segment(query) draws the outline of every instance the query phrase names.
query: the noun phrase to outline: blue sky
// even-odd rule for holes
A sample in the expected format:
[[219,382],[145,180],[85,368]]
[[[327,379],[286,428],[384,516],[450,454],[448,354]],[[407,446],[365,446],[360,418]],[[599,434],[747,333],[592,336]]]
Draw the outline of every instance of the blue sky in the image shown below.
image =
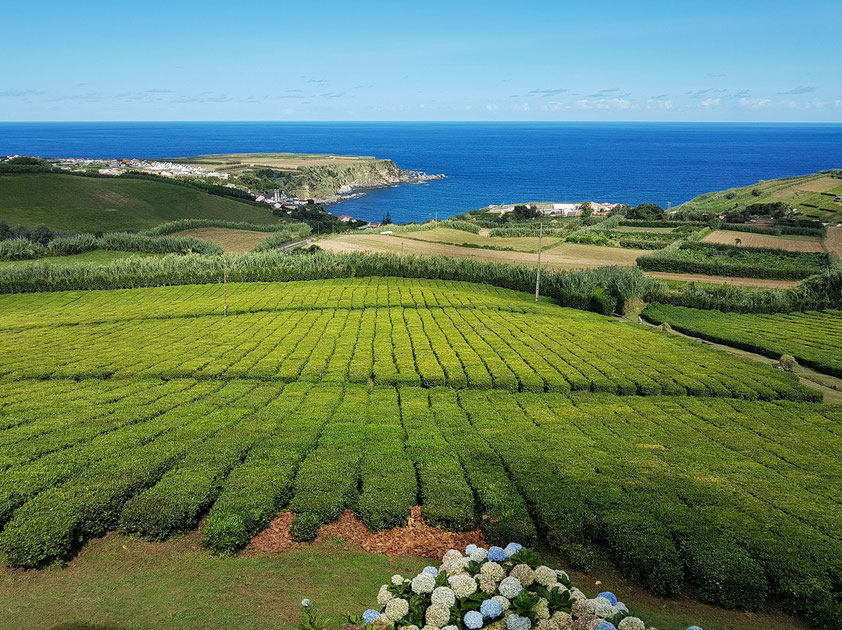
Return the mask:
[[4,49],[0,72],[0,121],[71,120],[453,120],[508,121],[598,120],[842,122],[842,2],[718,2],[566,2],[562,1],[480,2],[258,2],[176,1],[51,3],[0,0],[0,38]]

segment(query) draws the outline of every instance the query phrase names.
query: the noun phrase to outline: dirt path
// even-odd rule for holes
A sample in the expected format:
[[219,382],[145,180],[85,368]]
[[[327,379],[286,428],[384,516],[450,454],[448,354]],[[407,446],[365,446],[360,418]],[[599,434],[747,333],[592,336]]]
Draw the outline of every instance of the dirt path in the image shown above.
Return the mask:
[[840,259],[842,259],[842,228],[834,227],[827,227],[827,235],[825,241],[825,246],[828,252],[835,254]]

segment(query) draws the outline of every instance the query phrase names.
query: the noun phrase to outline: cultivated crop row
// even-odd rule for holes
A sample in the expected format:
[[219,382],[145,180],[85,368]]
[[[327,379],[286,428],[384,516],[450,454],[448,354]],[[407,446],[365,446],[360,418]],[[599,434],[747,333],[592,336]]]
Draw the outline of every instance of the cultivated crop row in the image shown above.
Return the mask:
[[[311,539],[318,527],[351,508],[374,530],[404,523],[410,505],[421,504],[429,521],[456,531],[481,526],[491,541],[542,536],[580,566],[588,566],[594,545],[605,547],[625,573],[661,594],[675,594],[685,581],[699,586],[702,600],[752,610],[768,597],[788,598],[806,614],[835,604],[842,547],[842,492],[837,483],[842,473],[842,408],[801,403],[682,397],[616,397],[356,385],[174,379],[170,381],[31,381],[11,383],[0,393],[5,427],[0,433],[0,524],[0,547],[11,565],[36,566],[71,555],[79,542],[119,526],[157,540],[195,528],[206,512],[205,543],[221,552],[239,550],[283,508],[294,510],[293,535]],[[38,436],[65,436],[46,449],[15,457]],[[73,421],[55,423],[69,400]],[[69,440],[71,426],[78,428],[78,439]]]
[[6,331],[0,354],[0,376],[7,379],[48,378],[251,378],[289,381],[374,383],[388,385],[496,389],[531,392],[586,390],[618,394],[723,396],[753,399],[816,399],[816,394],[800,385],[793,376],[661,333],[579,311],[561,310],[555,315],[521,313],[467,308],[394,308],[262,311],[225,317],[217,316],[135,319],[71,326],[37,327]]
[[801,363],[836,376],[842,376],[842,311],[835,310],[777,314],[773,315],[725,313],[720,311],[704,311],[695,309],[657,304],[651,304],[644,312],[644,317],[657,324],[668,323],[675,329],[688,334],[777,358],[784,354],[792,355]]

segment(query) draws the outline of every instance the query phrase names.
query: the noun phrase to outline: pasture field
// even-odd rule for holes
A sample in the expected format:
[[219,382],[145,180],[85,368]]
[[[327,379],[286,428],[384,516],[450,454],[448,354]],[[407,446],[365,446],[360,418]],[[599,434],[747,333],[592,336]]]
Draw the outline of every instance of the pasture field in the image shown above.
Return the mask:
[[[537,260],[537,253],[514,251],[503,251],[488,249],[465,247],[402,238],[398,235],[346,235],[318,241],[318,245],[326,250],[336,252],[377,252],[402,253],[433,256],[440,255],[509,263],[535,265]],[[634,266],[636,258],[647,251],[643,250],[603,247],[570,243],[563,243],[544,250],[542,254],[542,265],[554,269],[577,269],[610,266]],[[508,239],[505,237],[489,237],[488,242],[492,245]],[[519,240],[532,237],[515,237]]]
[[172,233],[171,237],[192,237],[216,243],[222,247],[226,253],[241,253],[253,250],[255,246],[271,237],[272,233],[240,229],[217,227],[205,227],[185,230]]
[[776,236],[724,230],[715,230],[703,238],[701,242],[731,245],[738,245],[744,247],[778,249],[795,252],[825,252],[821,238],[805,236]]
[[146,229],[168,221],[191,218],[200,219],[220,219],[265,224],[276,224],[280,221],[267,210],[242,202],[167,182],[142,179],[91,177],[55,174],[24,174],[0,176],[0,219],[11,225],[20,224],[31,226],[43,224],[55,230],[81,231],[90,233]]
[[655,324],[668,323],[674,328],[687,334],[777,358],[784,354],[790,354],[803,364],[836,376],[842,376],[842,311],[831,310],[818,312],[767,314],[742,314],[692,309],[678,306],[652,304],[645,309],[644,316]]
[[[39,263],[43,263],[53,265],[69,265],[83,263],[107,264],[115,260],[133,257],[140,257],[145,258],[162,256],[162,254],[147,252],[118,251],[110,250],[92,250],[80,254],[61,256],[50,256],[37,259]],[[0,260],[0,268],[5,268],[23,265],[30,263],[30,260]]]
[[[396,233],[397,237],[434,243],[477,247],[509,249],[525,252],[537,252],[539,245],[539,237],[492,237],[482,234],[478,234],[456,229],[442,227],[423,231]],[[562,239],[546,235],[543,239],[543,248],[546,249],[562,243]]]

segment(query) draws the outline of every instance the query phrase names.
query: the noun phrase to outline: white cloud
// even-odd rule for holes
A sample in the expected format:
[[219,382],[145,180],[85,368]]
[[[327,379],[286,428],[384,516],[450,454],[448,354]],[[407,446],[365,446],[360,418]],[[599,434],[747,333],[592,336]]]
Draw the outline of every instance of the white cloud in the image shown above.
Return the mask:
[[740,107],[752,109],[759,109],[767,107],[772,105],[772,101],[770,99],[752,98],[740,98],[738,101]]
[[512,111],[519,112],[525,112],[529,111],[529,106],[526,102],[521,104],[516,104],[512,106]]
[[834,103],[834,107],[841,108],[842,108],[842,99],[837,99]]
[[671,100],[655,99],[649,99],[646,105],[646,109],[652,110],[656,110],[663,109],[668,110],[673,108],[673,103]]
[[565,109],[570,109],[570,106],[564,103],[557,101],[551,101],[541,106],[541,111],[557,111]]
[[587,99],[581,99],[576,102],[576,106],[581,109],[598,109],[602,110],[615,109],[626,110],[632,108],[632,102],[619,98],[614,98],[608,99],[602,98],[597,100]]
[[700,106],[705,109],[711,109],[719,106],[722,100],[718,98],[708,98],[700,102]]
[[463,108],[467,111],[468,111],[472,110],[472,106],[468,105],[467,105]]
[[489,111],[495,111],[499,110],[499,106],[495,104],[491,103],[490,103],[486,105],[486,109]]

